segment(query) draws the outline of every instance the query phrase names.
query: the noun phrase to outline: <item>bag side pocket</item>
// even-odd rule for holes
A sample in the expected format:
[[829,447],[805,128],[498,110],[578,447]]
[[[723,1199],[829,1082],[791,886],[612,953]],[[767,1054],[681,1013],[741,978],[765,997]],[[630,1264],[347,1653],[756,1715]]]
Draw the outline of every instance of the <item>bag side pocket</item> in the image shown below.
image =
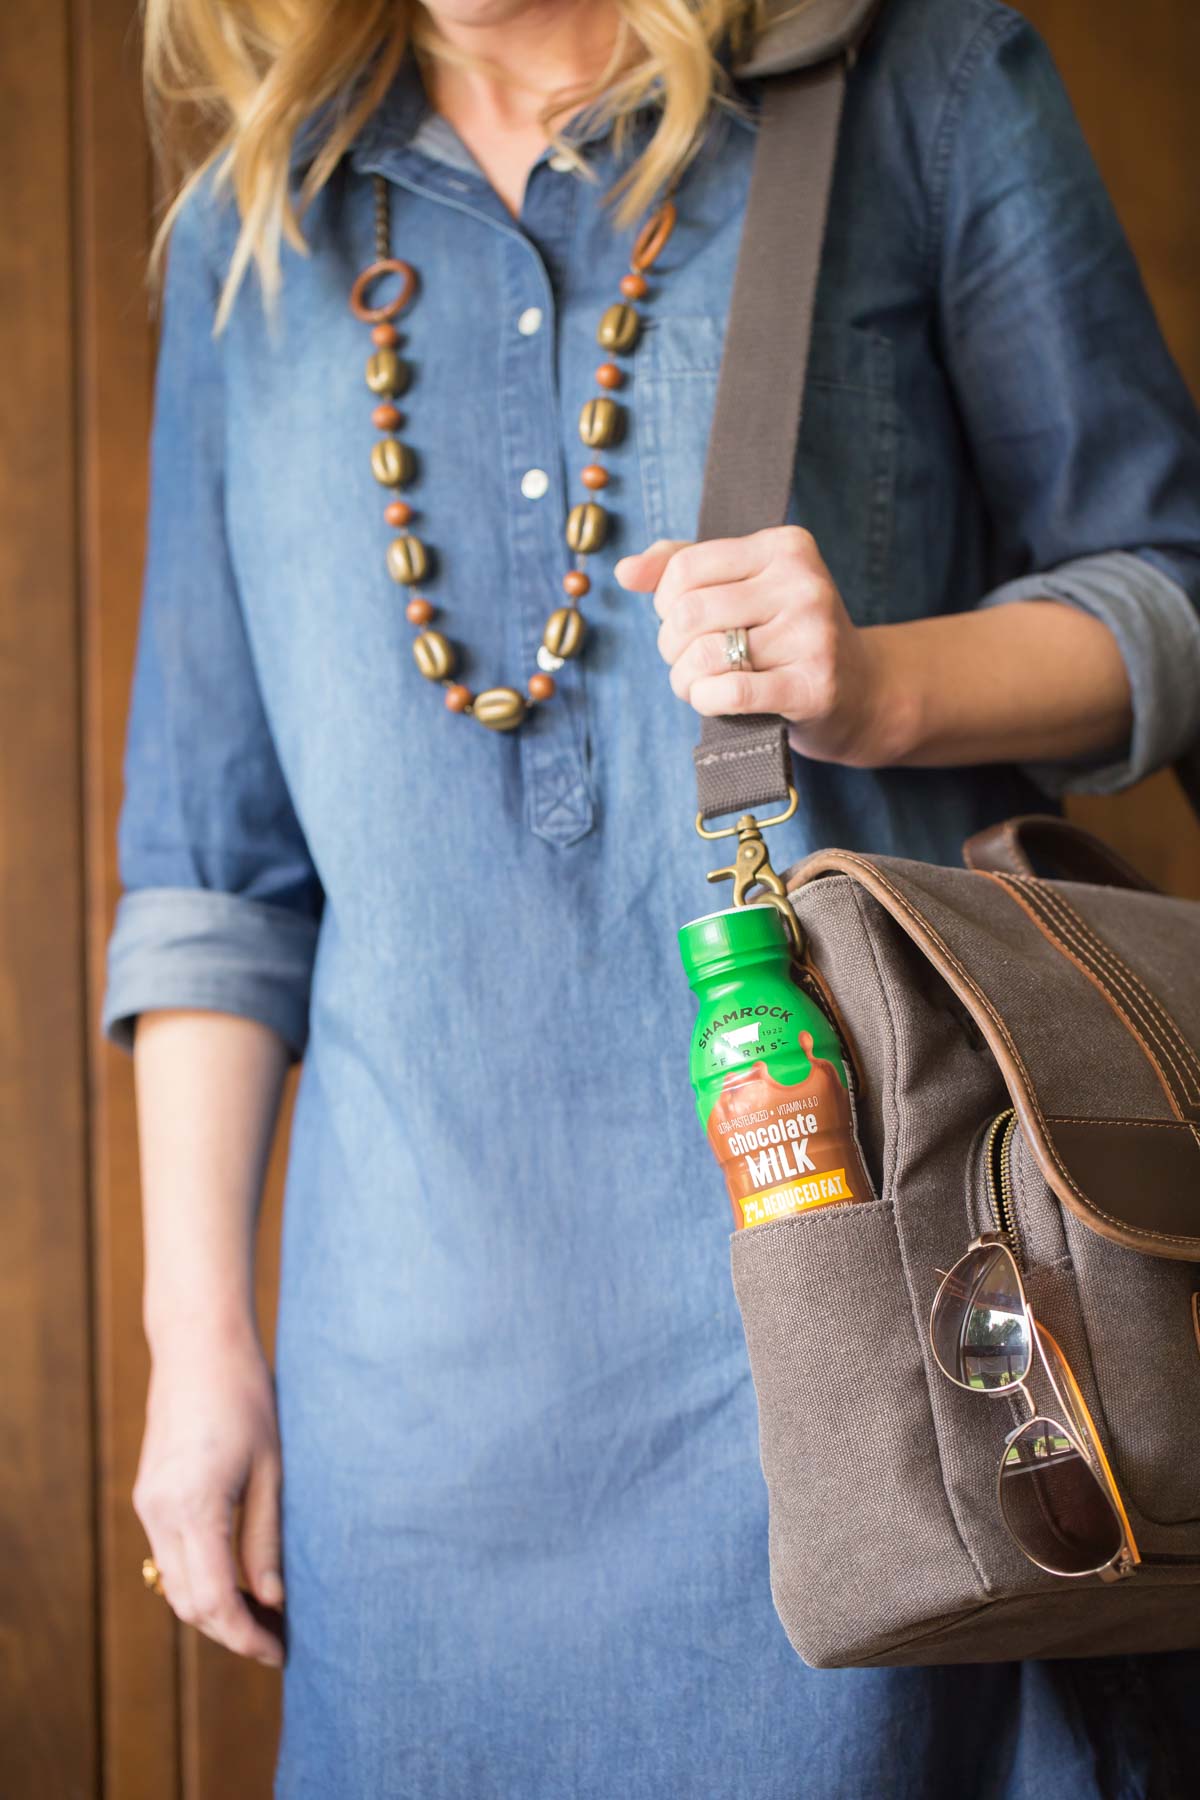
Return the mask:
[[758,1399],[761,1460],[769,1492],[771,1581],[775,1605],[794,1648],[812,1666],[840,1666],[877,1653],[887,1641],[910,1635],[914,1621],[972,1610],[986,1598],[947,1503],[937,1454],[922,1352],[913,1323],[891,1199],[831,1206],[734,1233],[731,1242],[732,1273]]

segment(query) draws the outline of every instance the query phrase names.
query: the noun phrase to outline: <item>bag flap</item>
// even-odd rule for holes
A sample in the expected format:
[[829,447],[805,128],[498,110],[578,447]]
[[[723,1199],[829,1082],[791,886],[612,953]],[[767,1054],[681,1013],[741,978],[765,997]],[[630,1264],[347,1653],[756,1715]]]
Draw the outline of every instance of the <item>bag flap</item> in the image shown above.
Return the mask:
[[[1020,1122],[1047,1182],[1061,1202],[1097,1233],[1128,1248],[1168,1258],[1200,1261],[1200,1028],[1200,904],[1151,893],[945,867],[831,849],[817,853],[783,874],[789,897],[826,875],[847,875],[879,903],[930,960],[973,1017],[1001,1069]],[[837,970],[823,971],[836,993]]]

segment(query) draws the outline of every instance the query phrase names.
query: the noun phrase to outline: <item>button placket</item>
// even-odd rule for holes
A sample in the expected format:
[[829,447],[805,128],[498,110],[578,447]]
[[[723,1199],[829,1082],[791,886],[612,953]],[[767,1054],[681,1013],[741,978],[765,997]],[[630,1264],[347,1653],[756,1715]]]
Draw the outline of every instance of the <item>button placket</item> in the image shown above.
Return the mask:
[[[538,666],[537,655],[549,613],[567,602],[561,583],[572,558],[565,540],[566,460],[561,439],[556,308],[550,301],[537,334],[505,336],[502,360],[502,458],[512,502],[509,508],[513,630],[526,679]],[[529,827],[536,835],[557,847],[572,844],[592,829],[594,812],[585,757],[584,676],[578,659],[570,658],[555,673],[556,692],[520,730],[520,752]],[[530,237],[505,247],[505,279],[516,297],[528,297],[530,256],[549,290],[550,277],[540,252],[542,245],[551,264],[566,257],[575,201],[575,187],[562,185],[556,178],[531,182],[526,209],[534,214]]]

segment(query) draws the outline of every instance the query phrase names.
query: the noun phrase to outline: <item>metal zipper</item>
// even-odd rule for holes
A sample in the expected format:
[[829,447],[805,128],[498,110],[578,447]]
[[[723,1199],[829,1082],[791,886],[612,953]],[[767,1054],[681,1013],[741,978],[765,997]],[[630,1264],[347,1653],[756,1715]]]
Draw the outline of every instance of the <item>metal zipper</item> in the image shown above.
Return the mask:
[[985,1167],[989,1204],[997,1230],[1005,1236],[1015,1253],[1018,1247],[1012,1205],[1010,1157],[1011,1142],[1017,1125],[1015,1110],[1010,1108],[997,1115],[990,1126],[985,1146]]

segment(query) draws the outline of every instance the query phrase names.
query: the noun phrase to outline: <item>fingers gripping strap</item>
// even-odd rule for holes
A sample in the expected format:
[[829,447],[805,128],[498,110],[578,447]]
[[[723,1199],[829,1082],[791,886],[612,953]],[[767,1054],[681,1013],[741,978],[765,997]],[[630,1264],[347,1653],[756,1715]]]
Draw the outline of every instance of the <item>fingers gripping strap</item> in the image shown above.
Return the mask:
[[[772,77],[764,81],[756,147],[715,400],[698,523],[699,540],[744,534],[783,522],[789,502],[823,242],[845,87],[845,65],[840,57],[820,67]],[[785,721],[775,714],[705,718],[695,759],[699,811],[704,818],[786,799],[792,769]]]

